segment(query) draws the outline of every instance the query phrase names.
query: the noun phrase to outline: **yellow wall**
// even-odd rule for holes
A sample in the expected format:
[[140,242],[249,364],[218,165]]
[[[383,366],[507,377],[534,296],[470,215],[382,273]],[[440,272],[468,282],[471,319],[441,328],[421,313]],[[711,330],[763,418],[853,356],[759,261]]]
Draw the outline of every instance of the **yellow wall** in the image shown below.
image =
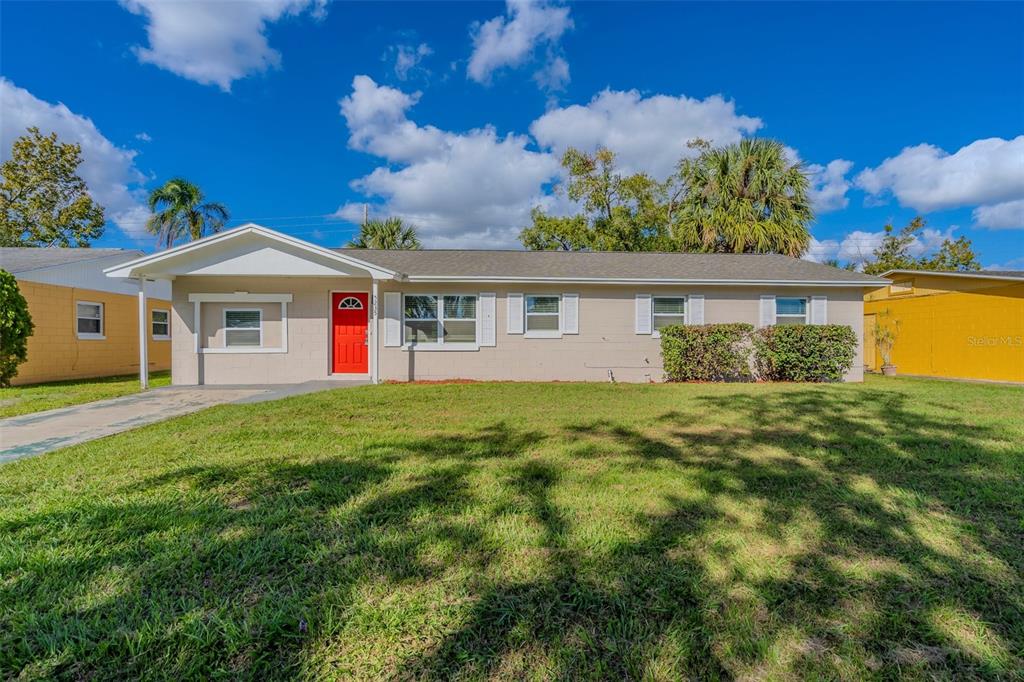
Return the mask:
[[[11,383],[16,385],[70,379],[138,373],[139,369],[138,354],[138,300],[133,296],[19,280],[18,285],[28,303],[35,329],[28,342],[28,360],[19,366],[19,372]],[[76,300],[104,303],[104,340],[77,339],[76,331]],[[169,369],[170,364],[171,342],[153,339],[147,317],[149,371]],[[171,309],[169,301],[148,299],[148,308]]]
[[[899,320],[899,334],[894,345],[892,361],[900,373],[943,377],[1024,382],[1024,283],[1008,283],[1004,281],[946,278],[930,276],[893,277],[893,280],[913,280],[913,292],[890,297],[887,287],[866,295],[864,315],[877,314],[880,321],[885,321],[884,311],[889,310],[888,321]],[[877,351],[872,369],[878,369],[882,363]],[[866,326],[865,336],[872,332]]]

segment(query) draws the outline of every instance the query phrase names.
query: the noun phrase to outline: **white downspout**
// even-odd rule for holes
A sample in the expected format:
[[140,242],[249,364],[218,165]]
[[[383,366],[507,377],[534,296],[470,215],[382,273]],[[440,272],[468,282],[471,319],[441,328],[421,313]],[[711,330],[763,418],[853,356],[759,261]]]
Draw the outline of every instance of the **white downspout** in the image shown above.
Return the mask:
[[379,352],[378,333],[379,329],[378,318],[378,296],[379,288],[378,279],[372,278],[371,311],[372,344],[371,351],[372,355],[371,370],[371,381],[374,385],[379,383]]
[[148,387],[148,354],[147,331],[147,311],[145,287],[145,277],[141,276],[137,279],[139,283],[138,304],[139,361],[140,365],[139,375],[141,390],[146,390]]

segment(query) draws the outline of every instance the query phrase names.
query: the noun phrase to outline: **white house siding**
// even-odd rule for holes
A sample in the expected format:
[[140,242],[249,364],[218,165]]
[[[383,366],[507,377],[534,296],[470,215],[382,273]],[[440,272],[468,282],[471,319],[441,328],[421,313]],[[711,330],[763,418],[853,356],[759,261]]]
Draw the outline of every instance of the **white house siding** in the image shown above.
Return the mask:
[[[704,295],[704,323],[745,322],[758,325],[761,296],[828,296],[828,323],[851,325],[858,339],[862,339],[863,301],[860,287],[838,288],[766,287],[671,287],[555,284],[549,285],[415,284],[386,281],[380,283],[378,330],[380,380],[391,381],[462,379],[530,381],[607,381],[609,369],[617,381],[630,382],[663,381],[659,339],[635,333],[635,294],[644,293],[659,295]],[[330,376],[330,291],[370,291],[370,279],[273,277],[188,277],[176,278],[173,289],[173,342],[172,375],[174,384],[292,383]],[[384,345],[383,293],[391,290],[406,293],[462,294],[496,293],[496,346],[465,351],[408,350]],[[274,294],[292,294],[293,300],[287,307],[288,353],[195,354],[192,330],[194,307],[188,300],[189,293],[229,293],[239,291]],[[579,294],[579,333],[555,338],[533,338],[507,332],[507,294],[511,293]],[[203,303],[202,343],[215,346],[221,337],[217,312],[206,313],[216,304]],[[861,381],[864,375],[858,362],[845,378],[849,381]],[[855,358],[863,357],[859,346]]]

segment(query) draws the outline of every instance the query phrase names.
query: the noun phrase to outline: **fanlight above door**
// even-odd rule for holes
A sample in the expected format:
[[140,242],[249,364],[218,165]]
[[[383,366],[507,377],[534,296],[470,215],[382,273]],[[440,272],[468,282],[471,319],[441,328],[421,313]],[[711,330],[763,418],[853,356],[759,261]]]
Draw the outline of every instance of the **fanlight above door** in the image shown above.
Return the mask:
[[338,305],[338,309],[363,309],[363,303],[357,298],[349,296],[342,299]]

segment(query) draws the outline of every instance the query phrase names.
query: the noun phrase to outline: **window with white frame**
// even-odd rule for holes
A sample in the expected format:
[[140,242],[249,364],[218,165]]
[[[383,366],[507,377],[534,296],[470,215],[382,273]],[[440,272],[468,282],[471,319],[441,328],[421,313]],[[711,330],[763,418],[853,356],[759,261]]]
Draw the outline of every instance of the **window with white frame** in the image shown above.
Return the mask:
[[262,310],[257,308],[248,308],[244,309],[224,309],[224,342],[226,348],[243,347],[262,347]]
[[776,297],[776,325],[800,325],[808,323],[808,298]]
[[477,295],[417,295],[404,296],[404,338],[406,344],[433,344],[476,343]]
[[525,300],[525,327],[526,335],[541,336],[558,336],[560,332],[560,295],[526,295]]
[[906,280],[902,281],[894,282],[890,285],[890,295],[898,295],[909,294],[913,292],[913,282],[910,280]]
[[76,330],[78,338],[85,339],[104,339],[104,304],[84,301],[76,301]]
[[685,324],[686,297],[654,296],[652,300],[652,328],[655,335],[659,334],[661,329],[668,326]]
[[166,340],[170,338],[170,330],[169,311],[161,309],[153,309],[151,312],[151,327],[152,337],[157,340]]

